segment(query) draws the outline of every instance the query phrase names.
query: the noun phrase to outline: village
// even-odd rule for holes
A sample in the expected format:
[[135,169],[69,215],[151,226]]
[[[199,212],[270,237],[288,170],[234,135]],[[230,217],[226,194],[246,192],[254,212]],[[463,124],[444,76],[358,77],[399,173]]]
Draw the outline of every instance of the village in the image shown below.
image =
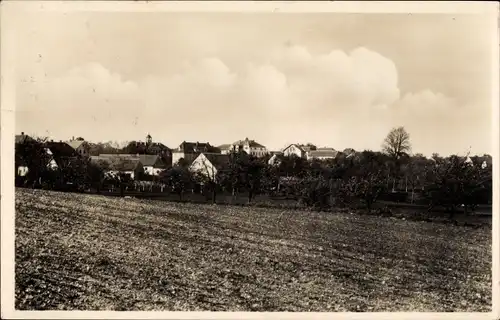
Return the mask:
[[[295,204],[323,208],[360,202],[370,210],[375,203],[385,201],[392,206],[403,203],[418,204],[432,208],[438,205],[454,212],[461,207],[466,211],[473,211],[480,205],[491,206],[491,175],[492,157],[488,155],[454,155],[446,157],[435,154],[430,158],[418,153],[412,154],[409,134],[402,126],[391,130],[384,141],[383,151],[345,149],[341,152],[330,147],[318,147],[311,143],[303,144],[290,144],[278,151],[271,151],[259,142],[247,138],[215,147],[208,142],[183,141],[177,148],[171,148],[147,135],[145,141],[130,141],[123,147],[113,146],[108,143],[93,143],[79,137],[64,141],[35,138],[22,132],[16,136],[16,186],[65,191],[75,191],[124,196],[159,197],[166,200],[170,193],[177,194],[180,199],[189,201],[185,195],[203,196],[206,202],[219,203],[227,194],[231,199],[223,202],[235,203],[235,198],[243,197],[248,203],[255,200],[256,196],[265,196],[268,202],[277,203],[283,200],[293,200]],[[448,198],[447,191],[454,180],[468,179],[470,186],[459,193],[455,192]],[[440,175],[453,179],[443,184]]]
[[[50,158],[48,165],[51,169],[57,169],[61,164],[69,159],[79,157],[87,159],[96,164],[106,164],[106,174],[112,176],[123,174],[128,175],[132,179],[138,179],[145,176],[158,176],[162,172],[173,166],[181,164],[189,166],[192,170],[202,173],[207,171],[207,165],[209,173],[216,172],[229,161],[228,155],[233,152],[244,152],[249,155],[266,160],[269,165],[279,165],[283,158],[293,156],[308,160],[323,160],[334,159],[341,154],[351,156],[357,153],[352,149],[346,149],[342,152],[327,147],[319,148],[312,144],[291,144],[279,151],[270,151],[263,145],[247,138],[228,144],[214,146],[207,142],[191,142],[183,141],[177,148],[171,149],[162,143],[154,141],[149,133],[144,141],[134,141],[123,150],[108,146],[107,153],[101,153],[98,144],[86,141],[82,138],[73,138],[67,141],[55,141],[51,140],[44,142],[45,149]],[[26,164],[18,163],[16,170],[18,176],[25,176],[29,170]],[[17,144],[34,139],[22,132],[14,138]]]

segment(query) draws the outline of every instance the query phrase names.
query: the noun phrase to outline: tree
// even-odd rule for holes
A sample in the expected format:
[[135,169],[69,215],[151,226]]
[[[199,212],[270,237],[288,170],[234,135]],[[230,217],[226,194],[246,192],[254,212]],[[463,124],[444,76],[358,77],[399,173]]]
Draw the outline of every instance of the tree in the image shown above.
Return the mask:
[[318,209],[327,209],[330,205],[330,197],[332,193],[330,182],[331,181],[326,179],[323,175],[311,174],[307,177],[301,179],[298,185],[299,187],[300,196],[299,199],[304,205]]
[[96,178],[100,182],[100,173],[98,173],[98,168],[91,164],[90,160],[82,157],[77,156],[75,157],[68,158],[64,161],[60,161],[58,168],[59,177],[58,186],[64,190],[69,188],[75,190],[82,191],[94,183]]
[[175,165],[185,168],[188,168],[189,167],[189,163],[186,159],[182,158],[180,158]]
[[249,156],[245,153],[239,152],[233,152],[229,154],[230,158],[230,162],[227,170],[217,172],[217,179],[221,187],[226,190],[230,190],[233,198],[237,196],[240,190],[244,188],[244,178],[245,162]]
[[33,188],[42,183],[42,177],[46,177],[51,169],[47,167],[52,157],[47,153],[45,146],[46,138],[31,138],[23,141],[23,142],[15,144],[15,158],[16,174],[18,166],[26,166],[28,170],[24,179],[24,185],[30,184]]
[[116,154],[121,153],[121,149],[113,147],[110,143],[89,143],[90,147],[89,154],[93,156],[98,156],[101,154]]
[[398,160],[402,155],[411,151],[410,136],[408,132],[404,129],[405,128],[401,126],[392,129],[387,136],[384,141],[382,148],[383,152],[387,154],[393,158],[393,159]]
[[385,181],[386,173],[388,169],[386,165],[387,159],[387,155],[377,152],[365,150],[358,159],[352,162],[350,167],[345,172],[337,193],[337,201],[344,205],[350,204],[354,201],[361,201],[365,206],[368,211],[371,211],[373,204],[377,201],[379,197],[387,188]]
[[382,147],[382,152],[389,156],[392,161],[392,170],[393,186],[393,192],[395,189],[396,185],[395,181],[400,179],[400,168],[403,158],[407,157],[409,152],[411,151],[410,136],[408,132],[404,129],[405,128],[401,126],[392,129],[384,140]]
[[427,159],[423,155],[419,154],[414,156],[409,159],[409,161],[402,166],[402,171],[405,177],[406,183],[406,189],[411,189],[411,202],[413,203],[414,199],[415,191],[418,187],[422,188],[426,182],[426,173],[433,164],[432,160]]
[[147,152],[147,148],[146,144],[135,141],[130,141],[122,150],[122,152],[128,154],[146,154]]
[[87,175],[90,185],[93,186],[98,194],[101,192],[101,189],[105,179],[105,170],[108,168],[109,164],[104,161],[100,160],[95,163],[89,161],[87,165]]
[[362,176],[354,176],[343,182],[340,188],[339,187],[338,198],[339,202],[345,205],[350,204],[355,200],[361,200],[361,201],[370,213],[373,205],[384,190],[385,186],[380,172],[371,172]]
[[264,165],[262,173],[262,179],[261,184],[262,188],[268,195],[272,195],[279,191],[279,171],[277,167],[276,166],[268,165]]
[[226,169],[217,173],[217,181],[221,187],[231,189],[232,191],[232,195],[235,196],[242,188],[248,192],[248,202],[250,203],[256,194],[260,193],[265,183],[263,183],[266,165],[261,159],[255,157],[242,152],[236,152],[230,154],[229,164]]
[[281,176],[292,177],[306,177],[309,165],[306,159],[304,159],[295,155],[292,155],[288,157],[284,157],[282,161],[279,166]]
[[250,203],[254,196],[260,193],[262,185],[262,181],[265,165],[258,159],[254,157],[250,157],[245,171],[245,177],[246,186],[248,190],[248,202]]
[[466,215],[469,210],[474,210],[480,200],[481,193],[489,191],[489,183],[491,180],[491,174],[488,170],[476,165],[470,163],[466,161],[467,157],[461,157],[454,155],[429,168],[429,172],[428,177],[430,184],[425,190],[425,195],[429,202],[428,212],[437,206],[443,206],[449,213],[449,218],[452,219],[457,211],[458,207],[462,206]]
[[164,171],[160,174],[160,180],[168,186],[172,190],[179,195],[179,200],[183,201],[183,196],[185,192],[188,188],[192,187],[193,178],[191,172],[185,167],[179,166],[175,166]]

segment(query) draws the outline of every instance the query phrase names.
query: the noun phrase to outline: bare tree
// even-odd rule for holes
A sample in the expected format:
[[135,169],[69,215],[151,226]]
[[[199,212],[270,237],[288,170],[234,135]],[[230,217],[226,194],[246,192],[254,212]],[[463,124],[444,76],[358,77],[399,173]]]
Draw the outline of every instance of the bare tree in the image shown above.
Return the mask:
[[382,147],[382,151],[392,157],[397,160],[403,155],[410,152],[411,148],[410,139],[410,134],[406,131],[404,127],[400,126],[391,130],[385,139]]
[[392,160],[393,164],[391,172],[391,175],[393,179],[393,185],[392,190],[395,191],[396,184],[396,180],[400,178],[401,165],[404,161],[403,157],[408,155],[411,149],[410,139],[410,135],[405,129],[401,126],[392,129],[384,140],[382,147],[382,151],[389,156]]

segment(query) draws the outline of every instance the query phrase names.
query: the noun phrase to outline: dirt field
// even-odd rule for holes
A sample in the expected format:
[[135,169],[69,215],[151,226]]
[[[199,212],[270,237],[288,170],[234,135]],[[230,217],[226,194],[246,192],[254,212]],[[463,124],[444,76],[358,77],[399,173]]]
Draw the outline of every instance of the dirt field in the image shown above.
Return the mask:
[[260,311],[491,311],[491,229],[477,228],[351,214],[315,213],[274,209],[170,203],[166,202],[16,189],[16,309],[111,310]]

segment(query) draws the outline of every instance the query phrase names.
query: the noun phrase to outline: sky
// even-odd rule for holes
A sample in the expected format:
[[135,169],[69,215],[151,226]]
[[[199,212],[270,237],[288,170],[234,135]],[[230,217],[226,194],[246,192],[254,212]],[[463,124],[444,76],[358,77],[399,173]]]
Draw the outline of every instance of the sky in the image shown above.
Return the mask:
[[475,154],[492,153],[492,40],[494,36],[489,20],[480,15],[412,14],[280,13],[66,12],[25,13],[17,19],[16,108],[16,132],[48,136],[56,140],[80,136],[90,141],[120,141],[143,140],[148,133],[157,141],[175,149],[182,141],[209,142],[214,145],[229,143],[249,137],[275,151],[291,143],[312,143],[320,147],[380,150],[384,138],[393,127],[404,126],[410,135],[413,153],[465,154],[469,150]]

